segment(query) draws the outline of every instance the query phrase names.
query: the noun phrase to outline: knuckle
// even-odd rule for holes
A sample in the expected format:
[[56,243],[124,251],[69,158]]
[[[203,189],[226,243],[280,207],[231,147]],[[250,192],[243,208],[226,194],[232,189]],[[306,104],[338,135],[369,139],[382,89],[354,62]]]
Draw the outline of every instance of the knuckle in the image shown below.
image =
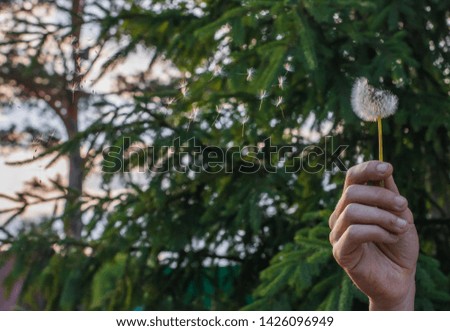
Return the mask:
[[388,221],[389,227],[396,229],[397,228],[396,226],[396,222],[397,218],[393,215],[391,217],[390,215]]
[[334,220],[336,216],[335,215],[336,211],[333,211],[328,220],[328,224],[330,228],[331,229],[332,229],[334,224]]
[[329,242],[333,245],[335,242],[335,235],[333,231],[332,230],[329,234]]
[[343,211],[342,215],[343,221],[344,219],[347,223],[348,222],[354,219],[356,215],[358,207],[356,203],[349,203],[345,208]]
[[408,199],[405,198],[406,202],[405,206],[405,210],[409,210],[409,204]]
[[351,225],[347,228],[346,232],[346,236],[348,240],[353,240],[357,235],[357,227],[355,225]]
[[345,202],[352,201],[352,200],[355,195],[357,188],[355,185],[351,185],[347,187],[343,194],[343,198]]
[[335,260],[339,262],[340,260],[341,255],[340,250],[337,245],[335,245],[332,250],[333,256]]
[[405,212],[406,214],[407,220],[411,222],[412,223],[414,223],[414,219],[413,214],[409,208],[407,208]]
[[377,187],[375,191],[374,192],[374,198],[376,201],[378,206],[381,207],[392,207],[392,203],[394,200],[395,194],[392,192],[388,190],[383,188]]
[[369,176],[367,175],[373,172],[373,169],[375,169],[374,162],[375,161],[368,161],[361,164],[360,163],[360,167],[359,172],[365,177]]
[[354,167],[349,168],[346,175],[346,179],[348,180],[354,177],[355,171],[355,167],[357,166],[352,166]]

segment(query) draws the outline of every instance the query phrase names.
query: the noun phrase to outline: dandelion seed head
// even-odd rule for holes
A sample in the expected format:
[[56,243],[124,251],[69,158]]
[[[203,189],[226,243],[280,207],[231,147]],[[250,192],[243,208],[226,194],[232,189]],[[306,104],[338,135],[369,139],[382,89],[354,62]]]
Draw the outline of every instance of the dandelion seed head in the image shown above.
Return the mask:
[[353,110],[358,117],[365,121],[376,121],[378,117],[384,118],[394,114],[396,112],[398,104],[398,98],[389,91],[377,89],[368,84],[368,80],[363,77],[357,79],[353,85],[351,97],[351,102]]

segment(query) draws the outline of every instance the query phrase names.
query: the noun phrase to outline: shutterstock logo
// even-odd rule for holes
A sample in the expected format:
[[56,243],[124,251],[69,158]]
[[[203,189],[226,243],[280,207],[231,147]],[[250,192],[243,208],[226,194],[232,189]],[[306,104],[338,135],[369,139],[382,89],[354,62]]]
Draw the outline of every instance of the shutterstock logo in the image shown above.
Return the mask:
[[132,143],[130,138],[124,136],[122,146],[130,146],[126,148],[118,146],[111,146],[103,150],[103,162],[102,171],[106,173],[131,172],[147,172],[162,173],[166,172],[197,173],[205,172],[210,174],[239,172],[248,174],[260,172],[274,173],[278,172],[293,173],[303,172],[310,173],[316,173],[324,171],[346,171],[347,169],[340,157],[348,147],[348,145],[341,145],[334,147],[333,136],[326,136],[324,145],[305,145],[299,144],[281,145],[273,145],[270,137],[257,145],[221,147],[217,146],[207,146],[200,144],[194,137],[182,142],[180,138],[174,139],[172,146],[145,146],[141,143]]

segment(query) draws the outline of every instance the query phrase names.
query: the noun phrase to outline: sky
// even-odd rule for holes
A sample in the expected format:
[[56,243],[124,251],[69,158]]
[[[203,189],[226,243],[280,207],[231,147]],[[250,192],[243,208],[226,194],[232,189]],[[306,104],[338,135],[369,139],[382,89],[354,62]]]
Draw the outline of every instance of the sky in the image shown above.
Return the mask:
[[[67,178],[67,160],[61,159],[53,166],[48,169],[45,168],[50,158],[39,160],[30,164],[18,166],[12,166],[5,163],[8,162],[26,159],[33,157],[33,150],[17,150],[13,151],[9,148],[2,147],[0,154],[0,193],[8,195],[13,195],[22,191],[26,182],[31,180],[35,177],[44,182],[47,182],[49,178],[55,178],[59,173],[63,178]],[[43,204],[35,206],[29,208],[24,215],[27,218],[46,215],[53,210],[53,204]],[[0,198],[0,209],[10,208],[15,205],[12,203]],[[4,217],[0,215],[0,224]]]

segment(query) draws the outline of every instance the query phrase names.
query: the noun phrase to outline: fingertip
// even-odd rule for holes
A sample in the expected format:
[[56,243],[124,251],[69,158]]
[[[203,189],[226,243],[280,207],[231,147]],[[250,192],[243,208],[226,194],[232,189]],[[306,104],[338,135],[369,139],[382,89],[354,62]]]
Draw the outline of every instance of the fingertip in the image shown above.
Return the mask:
[[378,174],[384,178],[388,177],[392,174],[393,170],[393,166],[390,164],[386,162],[378,161],[376,161],[375,166],[375,168]]
[[386,162],[378,161],[374,160],[372,161],[368,161],[351,167],[347,173],[346,178],[345,187],[346,187],[352,184],[362,184],[366,183],[370,181],[377,181],[384,180],[392,175],[393,170],[393,166]]
[[396,218],[395,222],[397,227],[401,229],[403,229],[407,226],[408,222],[406,220],[399,217],[397,218]]
[[400,195],[399,195],[394,198],[395,207],[396,207],[398,211],[405,211],[408,207],[408,203],[407,199]]

